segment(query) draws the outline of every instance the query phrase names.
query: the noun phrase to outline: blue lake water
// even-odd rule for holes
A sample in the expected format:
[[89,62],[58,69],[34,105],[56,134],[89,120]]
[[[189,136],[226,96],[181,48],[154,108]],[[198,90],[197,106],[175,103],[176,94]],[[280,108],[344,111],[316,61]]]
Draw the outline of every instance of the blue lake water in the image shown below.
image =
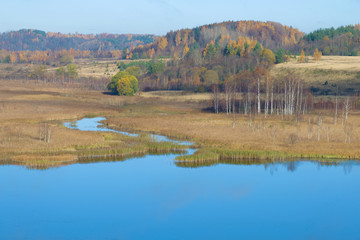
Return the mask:
[[17,166],[0,166],[0,239],[360,239],[360,229],[358,220],[360,215],[360,165],[357,161],[342,162],[335,165],[328,166],[312,161],[297,161],[282,163],[243,165],[220,164],[208,167],[190,168],[179,167],[174,163],[175,153],[166,155],[153,155],[116,162],[103,162],[88,164],[77,164],[46,170],[32,170]]

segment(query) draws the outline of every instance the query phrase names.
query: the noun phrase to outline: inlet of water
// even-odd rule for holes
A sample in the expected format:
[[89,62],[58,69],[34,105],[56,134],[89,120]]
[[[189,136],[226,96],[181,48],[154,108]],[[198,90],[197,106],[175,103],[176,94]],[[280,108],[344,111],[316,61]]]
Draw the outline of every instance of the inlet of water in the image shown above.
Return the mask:
[[[31,170],[17,166],[0,166],[0,239],[360,239],[360,229],[357,221],[360,214],[360,209],[357,205],[360,201],[360,168],[358,162],[350,161],[329,164],[313,161],[297,161],[262,164],[220,164],[208,167],[191,168],[179,167],[174,161],[176,154],[153,155],[116,162],[101,162],[89,164],[77,164],[46,170]],[[66,123],[68,127],[89,131],[115,131],[103,127],[99,123],[103,118],[81,120],[75,124]],[[118,132],[132,136],[130,133]]]

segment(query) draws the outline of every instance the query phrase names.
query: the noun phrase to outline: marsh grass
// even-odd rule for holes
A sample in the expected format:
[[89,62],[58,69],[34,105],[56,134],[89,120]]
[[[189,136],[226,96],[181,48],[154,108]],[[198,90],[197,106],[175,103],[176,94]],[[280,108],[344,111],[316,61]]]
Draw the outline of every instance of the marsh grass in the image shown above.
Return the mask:
[[[223,159],[216,161],[176,161],[175,164],[176,166],[186,168],[191,168],[206,167],[220,164],[239,165],[262,165],[266,168],[270,165],[282,163],[283,164],[287,164],[289,169],[293,168],[292,167],[294,162],[297,162],[303,160],[302,158],[288,158],[284,159],[239,159],[233,160],[227,159]],[[321,166],[335,166],[340,164],[344,162],[344,159],[319,159],[313,158],[315,159],[305,159],[306,161],[310,161],[317,162]]]
[[138,138],[134,138],[125,143],[123,142],[118,143],[112,139],[108,144],[76,146],[72,150],[63,149],[51,149],[38,151],[24,152],[17,154],[16,153],[8,154],[12,157],[3,158],[0,164],[7,164],[22,165],[31,168],[36,168],[43,169],[68,165],[67,164],[106,161],[119,161],[134,157],[143,156],[150,154],[186,153],[186,146],[180,145],[170,142],[160,142],[146,141],[145,137]]
[[[46,168],[46,166],[59,166],[76,162],[81,158],[120,158],[152,153],[166,153],[183,151],[188,147],[164,142],[155,143],[148,133],[163,135],[173,139],[195,142],[195,146],[200,149],[192,156],[184,156],[178,157],[179,162],[184,161],[212,162],[231,161],[235,162],[241,159],[261,159],[322,158],[360,159],[360,116],[358,112],[351,111],[348,122],[352,127],[351,143],[344,144],[345,135],[344,130],[346,126],[341,124],[341,110],[339,114],[338,124],[334,125],[333,112],[329,111],[311,113],[302,117],[299,123],[292,117],[282,119],[281,116],[270,116],[266,119],[261,114],[253,118],[253,124],[249,128],[247,116],[236,114],[236,126],[232,128],[232,118],[223,113],[217,114],[202,111],[208,105],[202,101],[202,94],[197,101],[188,98],[194,94],[175,94],[175,99],[171,99],[171,92],[154,96],[137,96],[129,98],[106,95],[100,92],[63,89],[51,89],[35,87],[25,87],[17,82],[9,81],[0,81],[0,158],[5,163],[14,158],[17,164]],[[85,117],[99,116],[107,117],[105,123],[107,127],[116,130],[140,133],[138,137],[133,138],[110,132],[84,132],[71,130],[64,127],[62,122]],[[47,123],[52,129],[52,136],[50,144],[39,141],[39,124]],[[317,120],[320,114],[323,118],[323,127],[317,131]],[[318,141],[316,135],[321,134]],[[296,141],[292,141],[292,135]]]
[[234,150],[219,148],[207,148],[205,149],[200,149],[192,155],[182,155],[176,157],[176,161],[181,162],[207,162],[218,163],[226,161],[235,163],[240,160],[242,161],[245,160],[262,162],[265,161],[287,161],[297,159],[320,159],[332,161],[335,159],[352,159],[354,158],[344,155],[337,155],[315,154],[291,153],[286,152],[257,150]]

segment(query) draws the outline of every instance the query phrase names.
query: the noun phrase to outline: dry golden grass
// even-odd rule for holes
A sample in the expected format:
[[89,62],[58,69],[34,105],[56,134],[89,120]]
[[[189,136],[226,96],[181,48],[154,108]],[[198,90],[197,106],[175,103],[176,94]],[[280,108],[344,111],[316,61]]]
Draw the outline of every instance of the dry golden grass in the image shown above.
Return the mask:
[[[251,128],[249,125],[248,117],[241,115],[237,115],[235,128],[232,127],[232,115],[207,113],[201,111],[200,103],[186,102],[182,101],[176,102],[169,101],[168,94],[156,94],[158,102],[149,104],[139,104],[135,106],[131,106],[131,109],[126,109],[116,117],[112,117],[108,119],[109,125],[115,127],[119,127],[124,130],[133,129],[137,131],[142,131],[153,132],[177,138],[193,140],[204,147],[222,148],[234,150],[274,151],[291,153],[295,155],[311,156],[335,156],[343,158],[360,158],[360,116],[354,113],[352,113],[347,123],[352,129],[351,143],[346,145],[344,127],[340,116],[337,125],[333,124],[333,117],[332,113],[321,113],[323,122],[320,128],[317,126],[319,114],[304,115],[302,121],[298,122],[291,118],[282,121],[280,116],[268,117],[266,120],[262,114],[253,119]],[[321,139],[318,142],[318,133]]]
[[309,57],[309,63],[299,63],[297,58],[285,63],[275,65],[274,69],[288,68],[289,69],[304,69],[308,70],[321,69],[334,70],[341,71],[360,72],[360,56],[323,56],[318,62],[314,61],[313,57]]
[[[158,151],[154,145],[148,145],[147,141],[139,139],[135,141],[123,136],[115,136],[111,133],[85,132],[71,130],[62,126],[63,122],[72,119],[77,119],[86,116],[105,116],[110,127],[121,130],[158,133],[175,138],[193,141],[204,149],[219,149],[233,151],[249,150],[254,151],[272,151],[290,153],[297,156],[319,156],[349,158],[360,158],[360,117],[358,113],[351,112],[348,124],[352,129],[351,144],[344,144],[345,132],[340,118],[337,125],[333,124],[332,113],[322,112],[323,122],[320,130],[317,125],[318,115],[306,115],[299,124],[292,119],[283,120],[278,116],[265,118],[261,115],[257,116],[250,127],[246,116],[237,115],[235,128],[232,127],[232,117],[223,113],[215,114],[202,111],[208,106],[209,94],[190,94],[182,92],[162,92],[144,93],[140,96],[130,97],[121,97],[104,94],[100,92],[50,88],[47,86],[24,84],[20,81],[6,81],[0,80],[0,159],[13,159],[18,163],[38,165],[41,163],[50,166],[72,162],[74,156],[90,154],[103,156],[112,155],[131,156],[131,154],[143,154],[151,150]],[[39,140],[39,129],[46,122],[52,131],[50,144]],[[318,132],[321,136],[318,142]],[[174,148],[168,146],[165,150]]]
[[[79,77],[84,77],[101,78],[105,77],[106,78],[110,78],[116,74],[119,70],[117,66],[117,63],[121,62],[128,63],[132,61],[149,61],[147,60],[121,60],[113,59],[109,58],[111,59],[75,59],[73,63],[77,66],[78,74]],[[55,72],[58,67],[52,67],[47,70],[50,72]]]
[[[127,63],[131,61],[128,60],[104,59],[76,59],[72,62],[77,66],[78,73],[78,77],[106,78],[110,78],[118,72],[118,68],[116,64],[118,62],[123,62]],[[32,66],[34,68],[37,66],[25,63],[9,64],[11,63],[0,63],[0,73],[3,78],[18,79],[26,78],[32,70]],[[56,69],[60,66],[53,66],[47,65],[47,72],[50,74],[55,74]]]
[[290,70],[294,72],[299,76],[309,85],[319,85],[323,84],[327,81],[329,84],[346,85],[358,84],[360,80],[360,56],[323,56],[319,62],[315,62],[311,56],[308,63],[299,63],[297,59],[291,59],[291,61],[284,63],[275,65],[272,69],[271,72],[274,77],[284,75]]
[[[150,139],[137,138],[133,139],[121,135],[114,137],[114,133],[100,132],[88,132],[71,130],[63,126],[63,122],[74,120],[84,117],[101,116],[116,116],[125,109],[132,110],[127,106],[133,106],[150,100],[139,97],[123,97],[105,94],[97,91],[91,91],[49,88],[47,85],[35,84],[31,82],[26,82],[11,80],[0,80],[0,161],[7,163],[25,165],[33,167],[48,167],[77,162],[76,157],[81,156],[95,155],[100,157],[115,156],[130,156],[155,152],[168,152],[175,148],[174,145],[153,145]],[[40,140],[40,129],[46,125],[51,131],[51,139],[49,143]]]
[[[72,151],[76,156],[75,149],[77,146],[88,145],[100,145],[105,143],[103,134],[91,132],[86,132],[74,131],[66,128],[61,124],[68,119],[77,119],[86,115],[104,115],[116,113],[118,109],[108,104],[107,101],[111,100],[113,96],[103,94],[99,92],[90,92],[56,89],[43,88],[37,85],[23,84],[18,81],[8,81],[0,80],[0,158],[7,158],[11,156],[26,155],[50,155],[62,153],[65,156],[73,156]],[[47,143],[40,141],[39,136],[40,129],[46,122],[51,130],[51,142]],[[120,97],[117,101],[121,101]]]
[[100,60],[92,59],[94,60],[88,59],[77,59],[73,62],[78,66],[78,72],[80,77],[111,77],[117,73],[118,69],[116,63],[120,60],[108,59]]
[[145,98],[152,98],[161,97],[162,100],[174,101],[179,102],[193,102],[206,101],[210,101],[212,97],[210,93],[197,93],[182,91],[154,91],[152,92],[145,92],[141,93],[141,96]]

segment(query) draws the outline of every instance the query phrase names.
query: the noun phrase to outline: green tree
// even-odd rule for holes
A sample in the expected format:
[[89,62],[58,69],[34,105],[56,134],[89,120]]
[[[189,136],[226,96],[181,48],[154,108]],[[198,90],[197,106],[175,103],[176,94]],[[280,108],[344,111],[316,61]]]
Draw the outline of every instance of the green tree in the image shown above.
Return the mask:
[[137,66],[131,66],[127,68],[126,69],[125,71],[131,75],[135,76],[137,78],[140,76],[141,72],[141,68]]
[[129,75],[129,73],[125,71],[120,71],[115,75],[113,76],[107,86],[107,88],[113,92],[114,94],[118,94],[117,87],[118,81],[123,77]]
[[232,45],[230,41],[225,47],[224,51],[224,55],[228,55],[232,56],[230,55],[235,55],[237,51],[237,50],[233,45],[233,43]]
[[138,87],[139,89],[138,84],[138,80],[135,76],[131,75],[129,75],[130,80],[130,84],[133,91],[133,95],[134,94],[138,92]]
[[68,77],[73,79],[77,78],[78,74],[77,70],[77,66],[73,64],[68,64],[67,67],[67,73]]
[[260,43],[258,42],[257,42],[253,50],[257,55],[260,55],[262,51],[262,47]]
[[56,76],[61,77],[64,81],[64,79],[66,75],[66,71],[64,67],[63,66],[59,67],[57,70],[56,68],[56,73],[55,71]]
[[4,59],[4,63],[10,63],[10,55],[7,55]]
[[203,54],[206,59],[210,61],[214,59],[217,52],[216,46],[212,43],[209,43],[204,51],[204,53]]
[[165,66],[163,62],[161,61],[157,61],[153,60],[147,63],[147,68],[148,74],[157,74],[163,72],[165,70]]
[[276,63],[283,63],[285,60],[285,52],[281,47],[276,53]]
[[107,86],[107,88],[113,92],[114,94],[118,94],[117,87],[117,85],[120,79],[121,78],[125,76],[129,75],[129,73],[124,71],[121,71],[119,72],[113,76]]
[[137,91],[138,93],[138,82],[137,78],[133,75],[131,75],[126,71],[121,71],[114,75],[111,79],[111,80],[107,86],[107,88],[113,92],[115,94],[129,96],[134,95]]

